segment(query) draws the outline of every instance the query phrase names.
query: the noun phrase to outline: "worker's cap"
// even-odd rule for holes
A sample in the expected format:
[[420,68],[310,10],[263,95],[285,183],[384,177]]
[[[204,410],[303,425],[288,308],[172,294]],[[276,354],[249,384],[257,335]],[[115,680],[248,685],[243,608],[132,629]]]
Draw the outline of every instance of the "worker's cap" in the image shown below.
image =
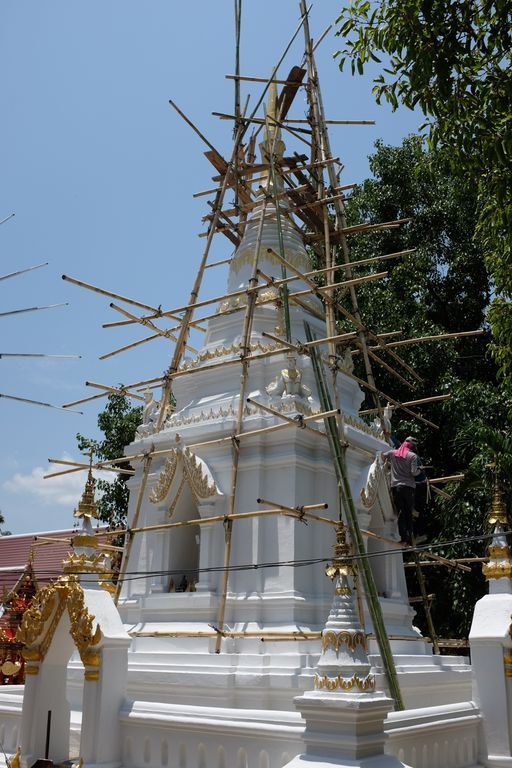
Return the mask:
[[412,436],[408,436],[405,441],[414,445],[415,446],[419,445],[418,444],[418,442],[416,438]]

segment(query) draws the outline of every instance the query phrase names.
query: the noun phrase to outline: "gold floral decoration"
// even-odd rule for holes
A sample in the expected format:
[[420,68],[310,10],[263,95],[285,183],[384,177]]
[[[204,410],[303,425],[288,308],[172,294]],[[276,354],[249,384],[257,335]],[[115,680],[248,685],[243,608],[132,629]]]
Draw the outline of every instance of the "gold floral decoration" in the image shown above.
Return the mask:
[[174,450],[170,456],[166,460],[162,471],[159,476],[156,484],[149,496],[150,501],[153,503],[158,503],[164,499],[167,495],[173,482],[177,467],[177,451]]
[[322,636],[322,647],[324,650],[331,646],[336,651],[338,651],[342,645],[346,645],[349,650],[355,652],[357,646],[359,645],[362,649],[366,650],[366,636],[362,631],[350,632],[345,630],[338,632],[331,630],[326,630]]
[[363,692],[375,689],[375,677],[371,674],[366,675],[364,678],[360,678],[355,672],[350,678],[344,678],[339,674],[334,677],[315,675],[314,686],[316,690],[320,690],[324,689],[332,692],[337,690],[348,691],[356,688],[360,691]]
[[[89,613],[85,605],[83,589],[76,578],[63,576],[54,583],[46,586],[36,594],[29,609],[25,613],[16,636],[17,641],[27,646],[22,653],[27,662],[43,661],[50,646],[56,629],[65,608],[67,608],[71,624],[70,633],[84,665],[89,663],[87,653],[92,646],[97,646],[103,637],[98,623],[94,626],[94,616]],[[37,666],[30,666],[28,674],[37,674],[38,670]],[[51,620],[47,627],[47,621]]]

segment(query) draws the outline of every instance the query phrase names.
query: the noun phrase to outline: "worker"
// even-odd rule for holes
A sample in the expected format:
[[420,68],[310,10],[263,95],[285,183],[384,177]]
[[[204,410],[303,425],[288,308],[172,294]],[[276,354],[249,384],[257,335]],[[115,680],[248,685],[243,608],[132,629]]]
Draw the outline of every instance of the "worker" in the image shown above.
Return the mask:
[[417,453],[417,446],[412,446],[411,450],[417,454],[419,472],[415,479],[415,492],[413,516],[413,526],[414,542],[416,545],[424,543],[427,539],[426,530],[426,520],[427,506],[430,501],[430,489],[427,476],[425,471],[424,462],[421,457]]
[[412,545],[413,527],[413,512],[415,500],[416,484],[416,477],[420,472],[417,451],[417,440],[410,435],[397,449],[382,453],[382,457],[390,466],[390,478],[391,494],[398,517],[398,526],[402,544]]

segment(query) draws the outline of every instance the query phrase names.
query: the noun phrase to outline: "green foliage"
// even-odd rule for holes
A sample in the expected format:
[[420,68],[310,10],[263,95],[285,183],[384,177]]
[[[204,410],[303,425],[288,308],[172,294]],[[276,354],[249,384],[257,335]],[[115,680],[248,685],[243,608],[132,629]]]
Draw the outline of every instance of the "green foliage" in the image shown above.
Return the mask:
[[[133,441],[136,430],[142,419],[142,407],[132,407],[128,398],[117,393],[113,393],[108,396],[106,408],[98,416],[98,426],[104,435],[104,440],[96,441],[77,434],[78,445],[81,452],[92,448],[97,460],[111,460],[121,457],[126,446]],[[128,506],[129,492],[126,483],[126,475],[118,475],[113,482],[98,480],[96,486],[100,493],[97,502],[100,519],[105,522],[113,529],[125,526]],[[125,463],[118,465],[130,470],[130,465]]]
[[476,213],[477,225],[474,235],[479,241],[494,284],[494,298],[489,313],[494,336],[492,350],[508,393],[512,396],[512,305],[512,246],[509,231],[512,220],[512,118],[511,97],[512,89],[510,4],[503,0],[460,0],[448,3],[443,0],[430,0],[420,3],[410,0],[381,0],[374,4],[366,0],[354,0],[341,12],[337,34],[344,38],[344,47],[338,53],[340,69],[350,60],[352,72],[362,73],[369,61],[385,62],[374,78],[374,93],[379,104],[384,98],[395,110],[401,103],[411,109],[419,106],[425,115],[431,147],[444,149],[453,171],[461,176],[469,190],[477,190],[480,205]]
[[[373,360],[372,366],[378,388],[401,402],[437,394],[450,394],[449,400],[414,409],[439,426],[437,431],[413,419],[398,409],[392,419],[393,432],[400,440],[412,433],[418,437],[422,459],[432,468],[428,473],[432,478],[465,472],[469,482],[443,486],[451,498],[434,497],[426,524],[430,542],[446,542],[466,536],[481,536],[485,529],[486,514],[490,505],[492,485],[486,465],[490,457],[484,425],[490,434],[503,434],[503,453],[512,454],[507,417],[511,404],[496,386],[496,367],[487,350],[486,311],[492,288],[484,266],[481,243],[473,238],[478,208],[477,191],[468,189],[457,174],[451,173],[443,152],[433,150],[427,152],[420,137],[408,137],[399,148],[378,143],[369,163],[374,176],[355,189],[347,208],[348,223],[388,221],[412,216],[412,220],[403,227],[350,236],[351,261],[416,248],[416,252],[365,268],[368,273],[388,270],[388,278],[358,286],[358,300],[364,324],[375,332],[401,332],[397,339],[484,328],[484,335],[396,347],[396,352],[424,381],[419,383],[386,351],[379,356],[417,388],[412,390]],[[466,637],[475,601],[480,597],[485,586],[478,565],[471,574],[432,567],[425,571],[428,591],[438,595],[433,607],[434,624],[442,636]],[[485,554],[485,542],[473,542],[446,546],[440,551],[454,558]],[[410,594],[419,595],[413,568],[408,571]],[[508,507],[512,510],[512,488],[505,488]],[[363,373],[361,355],[354,356],[358,373]],[[374,407],[370,395],[362,407]],[[349,310],[351,302],[340,294],[340,298]],[[419,624],[426,630],[419,605]],[[342,320],[340,326],[348,330],[351,326]]]

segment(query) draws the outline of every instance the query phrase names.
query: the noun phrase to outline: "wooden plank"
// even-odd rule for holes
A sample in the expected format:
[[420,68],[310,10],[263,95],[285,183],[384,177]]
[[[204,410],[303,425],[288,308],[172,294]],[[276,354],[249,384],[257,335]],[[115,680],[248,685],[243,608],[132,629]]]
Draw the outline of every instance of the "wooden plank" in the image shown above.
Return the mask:
[[289,110],[306,74],[306,70],[295,65],[290,71],[287,78],[287,82],[279,95],[277,102],[277,113],[282,122],[285,118],[289,111]]

